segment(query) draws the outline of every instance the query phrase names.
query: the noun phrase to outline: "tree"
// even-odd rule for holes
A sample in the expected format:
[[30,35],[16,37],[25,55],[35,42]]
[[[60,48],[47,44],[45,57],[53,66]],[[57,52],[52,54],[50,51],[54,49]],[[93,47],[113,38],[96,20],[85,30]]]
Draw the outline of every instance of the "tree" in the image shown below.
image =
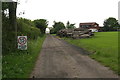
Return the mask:
[[70,24],[69,20],[66,25],[66,28],[75,28],[75,24]]
[[70,24],[69,20],[66,25],[66,28],[69,28]]
[[[10,16],[8,17],[7,18],[8,20],[9,18],[9,27],[6,27],[11,31],[15,31],[17,27],[16,13],[17,6],[17,2],[3,2],[2,5],[3,3],[2,7],[2,11],[3,21],[5,20],[3,19],[7,20],[5,19],[6,17],[6,15]],[[5,14],[5,11],[8,10],[8,14],[7,14]]]
[[15,31],[15,49],[17,45],[17,25],[16,14],[17,2],[10,2],[9,5],[9,16],[10,26],[11,30],[10,28],[11,31]]
[[52,33],[57,33],[59,30],[64,29],[65,29],[64,23],[62,22],[56,22],[54,21],[53,29],[52,30],[51,29]]
[[53,28],[50,30],[50,34],[57,34],[55,32],[55,28]]
[[34,20],[35,26],[40,29],[41,33],[44,34],[46,29],[48,25],[48,21],[45,19],[36,19],[38,20]]
[[118,22],[118,20],[114,19],[116,18],[110,17],[109,18],[105,20],[103,26],[104,24],[104,30],[107,31],[117,31],[118,28],[120,28],[120,26]]
[[[17,2],[3,2],[2,5],[3,3],[2,8],[2,37],[3,45],[2,43],[3,47],[3,53],[5,53],[5,51],[15,51],[15,50],[17,47],[17,23],[16,16]],[[7,11],[7,14],[4,12]]]

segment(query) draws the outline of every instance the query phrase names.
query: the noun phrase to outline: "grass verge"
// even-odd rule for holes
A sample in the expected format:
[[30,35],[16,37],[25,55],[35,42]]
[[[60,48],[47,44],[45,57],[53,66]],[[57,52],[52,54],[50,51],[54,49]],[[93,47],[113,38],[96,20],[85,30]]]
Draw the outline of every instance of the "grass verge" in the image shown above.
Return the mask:
[[42,47],[43,42],[46,36],[41,36],[43,37],[38,37],[38,39],[36,40],[32,40],[28,41],[28,49],[25,51],[20,51],[20,50],[16,52],[8,54],[3,56],[2,65],[3,69],[2,67],[2,78],[29,78],[30,74],[32,71],[35,64],[37,58]]
[[56,36],[56,34],[52,34],[50,35]]
[[90,54],[90,57],[98,61],[102,64],[108,67],[114,71],[116,71],[114,72],[120,75],[120,70],[118,68],[118,32],[99,32],[94,34],[96,35],[92,38],[82,39],[76,39],[64,38],[66,41],[70,43],[83,48],[91,53],[93,54]]

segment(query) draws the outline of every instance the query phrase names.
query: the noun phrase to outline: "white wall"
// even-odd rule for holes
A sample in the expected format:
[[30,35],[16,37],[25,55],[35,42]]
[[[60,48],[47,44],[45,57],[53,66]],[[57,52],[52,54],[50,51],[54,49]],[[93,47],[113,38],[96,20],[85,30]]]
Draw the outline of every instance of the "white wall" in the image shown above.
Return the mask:
[[93,32],[98,32],[98,30],[96,29],[88,29],[91,30]]

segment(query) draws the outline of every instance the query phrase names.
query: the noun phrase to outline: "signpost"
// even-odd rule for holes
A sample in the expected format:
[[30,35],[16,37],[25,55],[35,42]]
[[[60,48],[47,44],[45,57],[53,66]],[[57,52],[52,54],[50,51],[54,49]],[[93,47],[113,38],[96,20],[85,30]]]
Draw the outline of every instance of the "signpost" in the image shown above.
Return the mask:
[[18,49],[23,50],[27,50],[27,36],[18,36]]

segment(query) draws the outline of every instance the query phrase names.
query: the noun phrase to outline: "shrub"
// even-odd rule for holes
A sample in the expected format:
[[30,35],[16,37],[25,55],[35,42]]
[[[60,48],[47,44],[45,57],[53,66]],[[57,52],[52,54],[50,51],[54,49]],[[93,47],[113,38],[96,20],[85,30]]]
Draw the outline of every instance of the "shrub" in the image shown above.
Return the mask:
[[28,36],[28,39],[36,39],[39,35],[40,37],[40,33],[41,33],[39,29],[33,26],[33,24],[29,24],[31,25],[27,24],[31,22],[32,23],[30,20],[20,18],[19,20],[18,18],[18,35],[23,35]]
[[[5,54],[11,52],[13,52],[17,50],[16,47],[17,49],[17,43],[16,45],[17,38],[16,40],[17,37],[16,38],[16,33],[13,29],[13,31],[9,30],[9,26],[10,28],[9,23],[9,18],[4,18],[3,21],[2,38],[3,43],[2,41],[2,46],[3,54]],[[38,38],[38,35],[39,37],[41,33],[39,29],[35,27],[33,22],[27,19],[19,18],[17,20],[17,36],[22,36],[23,35],[24,36],[28,36],[28,40],[34,40]],[[9,24],[6,24],[7,23]]]

